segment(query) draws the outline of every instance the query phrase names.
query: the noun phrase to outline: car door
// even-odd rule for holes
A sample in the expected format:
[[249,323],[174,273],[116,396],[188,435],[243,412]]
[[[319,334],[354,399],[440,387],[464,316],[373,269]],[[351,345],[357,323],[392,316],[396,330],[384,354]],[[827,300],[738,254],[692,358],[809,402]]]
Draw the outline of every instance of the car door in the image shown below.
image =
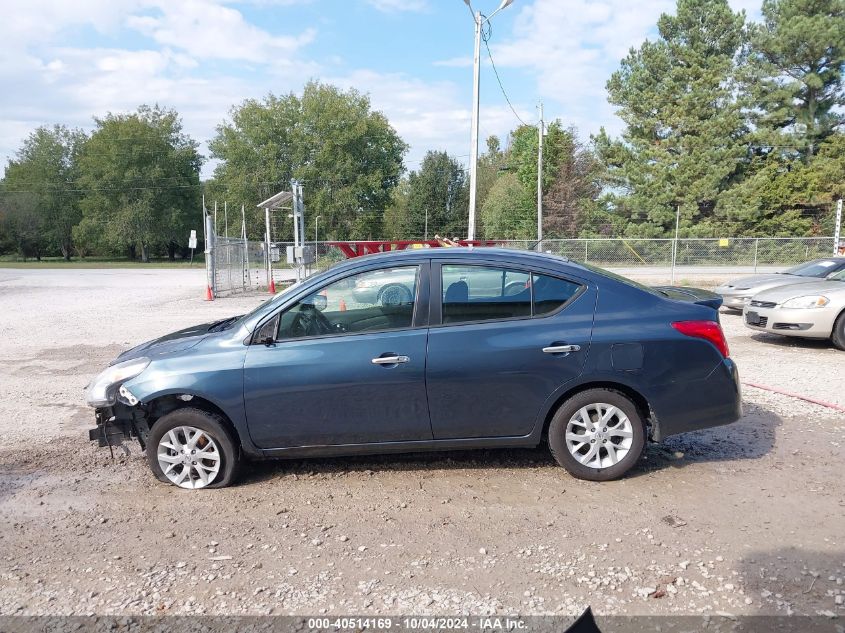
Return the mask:
[[372,269],[333,282],[304,297],[260,325],[246,355],[244,370],[244,398],[250,437],[262,449],[431,439],[424,376],[427,333],[428,263]]
[[583,281],[495,262],[470,265],[457,261],[432,264],[432,314],[428,345],[426,378],[432,429],[434,439],[518,436],[530,435],[538,414],[548,398],[556,389],[580,376],[589,349],[596,296],[594,287]]

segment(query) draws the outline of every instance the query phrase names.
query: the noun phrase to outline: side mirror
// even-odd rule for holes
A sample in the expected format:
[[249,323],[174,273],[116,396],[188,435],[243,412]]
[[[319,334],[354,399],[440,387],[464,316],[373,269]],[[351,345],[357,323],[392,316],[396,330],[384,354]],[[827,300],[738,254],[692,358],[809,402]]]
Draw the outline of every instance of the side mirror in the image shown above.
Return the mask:
[[277,315],[266,322],[257,330],[253,339],[253,343],[270,346],[275,344],[279,327],[279,316]]
[[313,305],[317,310],[322,312],[327,306],[327,296],[320,294],[318,294],[313,297],[312,302]]

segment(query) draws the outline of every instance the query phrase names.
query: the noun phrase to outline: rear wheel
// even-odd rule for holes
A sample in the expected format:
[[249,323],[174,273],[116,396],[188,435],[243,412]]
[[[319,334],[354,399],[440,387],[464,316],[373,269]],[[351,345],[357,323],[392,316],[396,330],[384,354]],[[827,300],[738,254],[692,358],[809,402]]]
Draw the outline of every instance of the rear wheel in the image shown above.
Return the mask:
[[834,346],[841,350],[845,351],[845,310],[838,317],[834,324],[831,339]]
[[548,434],[548,440],[551,452],[556,461],[575,477],[593,481],[606,481],[621,477],[637,462],[642,453],[646,440],[645,425],[634,403],[622,393],[611,389],[597,388],[575,394],[561,405],[551,421]]
[[147,439],[146,451],[148,462],[154,474],[160,481],[173,484],[181,488],[192,489],[225,487],[235,481],[240,465],[240,452],[236,443],[218,415],[194,408],[182,408],[165,415],[154,424]]

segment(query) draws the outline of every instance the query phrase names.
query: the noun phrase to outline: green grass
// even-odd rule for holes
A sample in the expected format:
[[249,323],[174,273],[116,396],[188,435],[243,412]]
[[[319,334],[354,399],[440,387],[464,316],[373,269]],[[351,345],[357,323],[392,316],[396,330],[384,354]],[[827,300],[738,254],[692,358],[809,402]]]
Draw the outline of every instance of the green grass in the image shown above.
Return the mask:
[[116,258],[111,259],[105,258],[75,258],[70,261],[66,261],[59,257],[42,258],[40,262],[34,259],[29,259],[25,262],[19,258],[0,257],[0,268],[29,269],[102,269],[115,268],[138,269],[146,268],[167,269],[196,269],[200,270],[204,268],[204,261],[202,257],[195,258],[191,267],[188,260],[177,260],[172,262],[167,259],[159,259],[146,263],[135,260]]

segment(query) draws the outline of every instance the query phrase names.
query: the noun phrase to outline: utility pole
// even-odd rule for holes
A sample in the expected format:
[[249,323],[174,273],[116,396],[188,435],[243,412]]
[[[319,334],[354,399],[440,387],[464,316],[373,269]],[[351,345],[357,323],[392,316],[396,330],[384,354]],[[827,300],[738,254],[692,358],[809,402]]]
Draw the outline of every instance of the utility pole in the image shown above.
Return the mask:
[[675,286],[675,272],[677,257],[677,251],[679,231],[680,207],[680,202],[676,206],[676,217],[675,236],[673,245],[672,258],[671,280],[671,284]]
[[843,207],[843,200],[840,198],[837,202],[834,235],[834,241],[833,254],[838,256],[839,247],[840,243],[841,227]]
[[474,15],[475,25],[473,91],[472,118],[470,168],[470,188],[468,231],[467,240],[475,240],[476,221],[477,166],[478,156],[480,85],[480,49],[482,25],[482,16],[480,11],[476,11]]
[[489,23],[495,15],[512,4],[515,0],[502,0],[498,8],[489,16],[483,16],[481,12],[474,10],[470,0],[463,0],[473,17],[475,30],[474,49],[472,122],[470,156],[470,189],[468,231],[467,239],[474,240],[476,229],[476,201],[479,122],[480,76],[480,47],[482,36],[482,29],[485,22]]
[[538,168],[537,191],[537,251],[542,253],[543,225],[543,155],[544,133],[544,123],[543,104],[541,100],[539,107],[539,120],[538,131],[539,135],[538,146]]

